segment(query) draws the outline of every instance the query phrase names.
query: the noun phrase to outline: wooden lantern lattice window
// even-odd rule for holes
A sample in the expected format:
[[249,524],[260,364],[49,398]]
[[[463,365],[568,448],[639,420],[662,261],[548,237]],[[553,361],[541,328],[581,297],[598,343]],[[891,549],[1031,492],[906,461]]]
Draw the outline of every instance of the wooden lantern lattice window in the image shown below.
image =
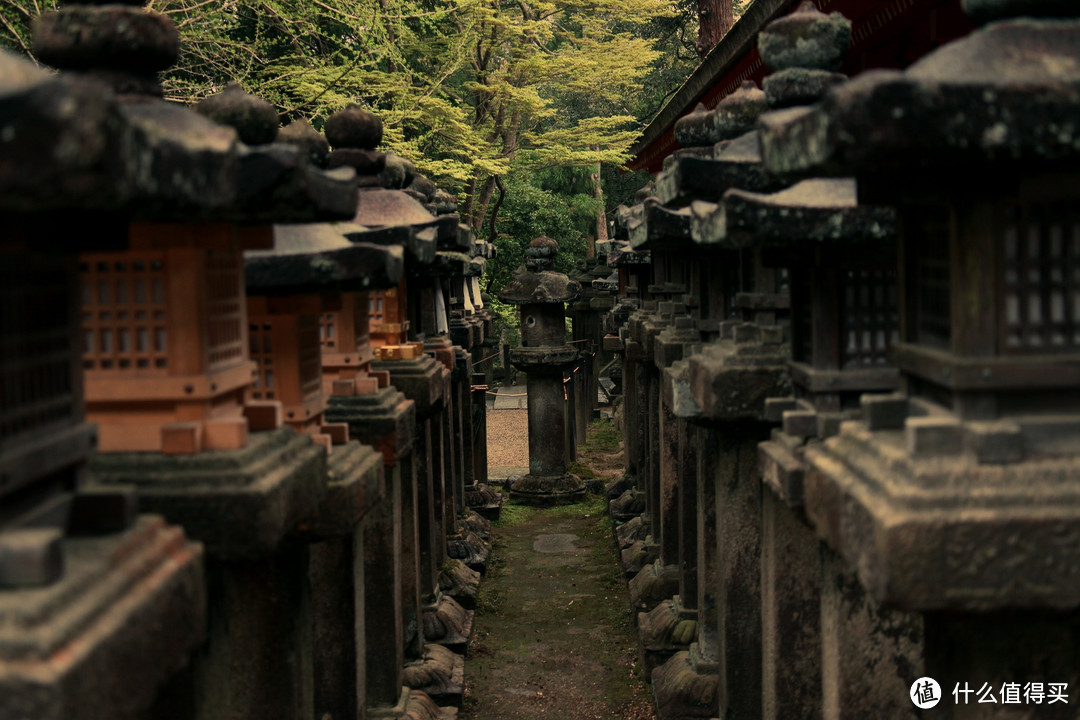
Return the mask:
[[369,315],[369,319],[371,323],[383,323],[385,319],[386,296],[385,291],[374,291],[369,294],[369,305],[368,309]]
[[243,338],[244,302],[241,257],[239,253],[215,251],[208,251],[206,255],[206,266],[208,293],[207,307],[208,371],[212,372],[232,365],[243,360]]
[[0,438],[4,441],[38,432],[50,426],[70,423],[76,419],[76,399],[73,394],[73,334],[66,285],[69,276],[61,264],[47,261],[39,268],[32,260],[20,258],[20,263],[0,263]]
[[951,343],[951,274],[949,217],[947,208],[922,208],[905,219],[908,226],[905,232],[914,252],[913,267],[916,282],[915,293],[915,340],[921,344],[949,350]]
[[1002,264],[1002,324],[1003,353],[1075,351],[1080,345],[1080,216],[1076,211],[1062,206],[1027,205],[1008,208],[1000,236]]
[[312,315],[304,315],[299,318],[298,325],[298,336],[299,355],[298,360],[300,396],[302,402],[306,402],[322,393],[322,379],[321,346],[319,340],[321,325],[319,317]]
[[251,323],[249,328],[250,359],[256,363],[256,372],[252,387],[252,397],[257,400],[275,400],[275,382],[273,360],[272,327],[269,323]]
[[337,341],[337,313],[326,313],[319,316],[318,328],[319,338],[322,347],[329,349],[336,347]]
[[896,275],[889,271],[847,271],[844,275],[842,290],[843,309],[842,313],[841,334],[843,366],[886,364],[888,347],[898,336],[899,319]]
[[83,365],[86,370],[158,372],[163,375],[168,364],[165,292],[166,257],[163,252],[147,252],[135,256],[126,255],[119,259],[114,255],[85,255],[81,261],[82,325],[84,342]]

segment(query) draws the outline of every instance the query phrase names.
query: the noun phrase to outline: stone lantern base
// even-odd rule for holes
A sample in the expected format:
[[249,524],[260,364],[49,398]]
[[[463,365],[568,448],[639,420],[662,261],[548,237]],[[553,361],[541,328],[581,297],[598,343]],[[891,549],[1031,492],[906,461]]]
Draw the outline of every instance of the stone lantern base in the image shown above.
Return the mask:
[[586,491],[585,485],[578,476],[568,473],[552,476],[538,476],[530,473],[522,476],[511,483],[508,482],[511,499],[525,504],[537,506],[547,506],[576,503],[583,499]]

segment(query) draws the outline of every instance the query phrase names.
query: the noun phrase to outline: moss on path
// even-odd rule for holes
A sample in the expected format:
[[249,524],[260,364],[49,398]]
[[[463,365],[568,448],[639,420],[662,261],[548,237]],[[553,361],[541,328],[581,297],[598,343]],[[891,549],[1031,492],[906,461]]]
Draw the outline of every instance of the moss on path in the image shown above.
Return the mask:
[[475,628],[466,665],[467,695],[460,717],[470,720],[530,720],[534,718],[647,720],[654,717],[648,688],[641,682],[636,638],[628,622],[626,587],[620,576],[610,527],[601,497],[593,497],[577,505],[543,509],[506,505],[494,533],[494,562],[481,585]]

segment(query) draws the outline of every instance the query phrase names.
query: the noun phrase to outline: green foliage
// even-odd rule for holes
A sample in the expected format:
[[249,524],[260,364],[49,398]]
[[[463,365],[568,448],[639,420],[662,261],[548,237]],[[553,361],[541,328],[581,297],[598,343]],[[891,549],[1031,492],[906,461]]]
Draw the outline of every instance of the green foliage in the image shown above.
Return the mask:
[[493,327],[495,335],[503,338],[503,341],[513,347],[520,346],[520,315],[517,306],[504,303],[492,295],[490,302],[484,306],[493,314]]
[[[274,0],[149,0],[148,8],[172,17],[181,31],[181,58],[163,78],[166,100],[190,103],[220,91],[231,80],[276,105],[284,122],[306,117],[318,129],[329,115],[352,101],[373,109],[384,121],[384,146],[413,161],[421,171],[459,196],[463,220],[491,237],[501,252],[490,289],[499,290],[521,262],[524,243],[543,233],[560,241],[559,269],[570,270],[594,229],[599,206],[589,175],[599,162],[609,183],[613,169],[622,164],[648,113],[693,67],[672,56],[670,34],[686,34],[694,5],[688,0],[530,0]],[[35,16],[56,8],[58,0],[0,0],[0,45],[31,55],[29,23]]]

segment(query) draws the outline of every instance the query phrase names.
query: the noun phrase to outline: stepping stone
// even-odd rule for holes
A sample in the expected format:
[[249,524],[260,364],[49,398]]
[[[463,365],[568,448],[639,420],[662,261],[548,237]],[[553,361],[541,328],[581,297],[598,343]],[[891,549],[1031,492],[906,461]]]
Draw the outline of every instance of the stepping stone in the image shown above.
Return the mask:
[[533,550],[537,552],[553,554],[562,553],[575,553],[580,549],[573,543],[578,540],[578,536],[573,534],[543,534],[537,536],[533,544]]

